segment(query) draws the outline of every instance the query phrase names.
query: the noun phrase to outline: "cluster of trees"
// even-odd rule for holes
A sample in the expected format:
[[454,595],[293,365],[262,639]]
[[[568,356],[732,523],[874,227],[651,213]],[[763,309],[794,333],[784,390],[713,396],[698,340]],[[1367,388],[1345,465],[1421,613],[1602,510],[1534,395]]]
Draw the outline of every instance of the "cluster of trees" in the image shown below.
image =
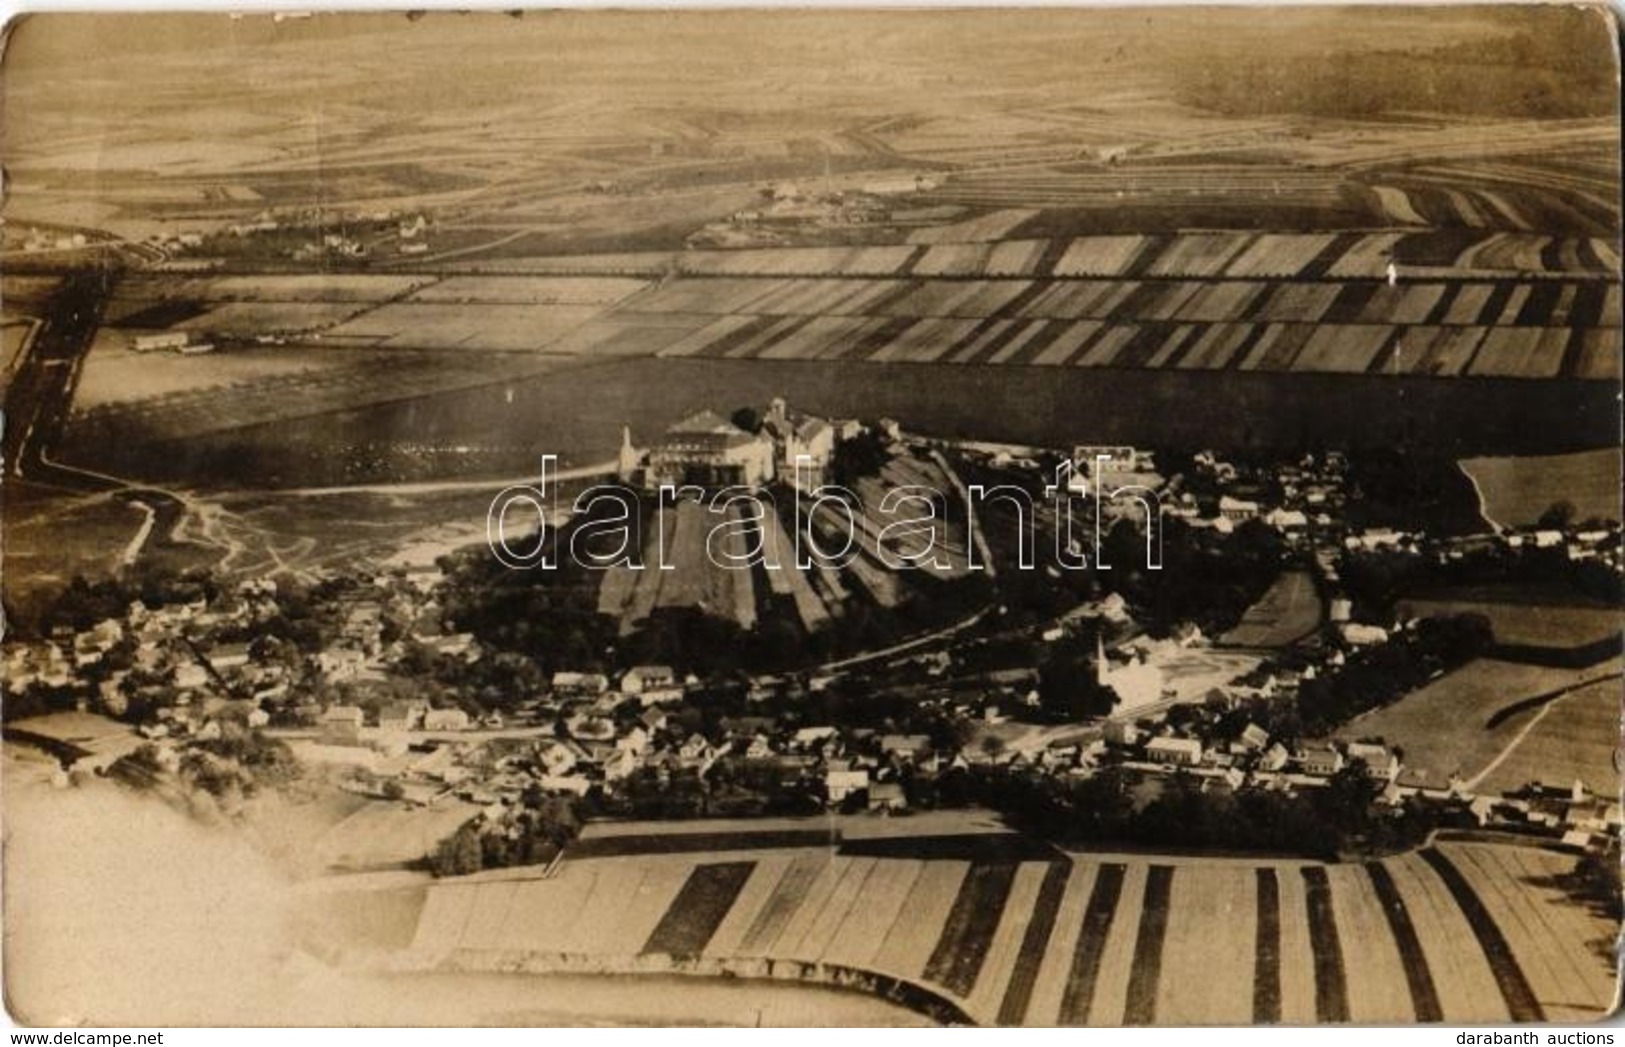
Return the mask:
[[582,822],[571,802],[566,798],[546,796],[535,786],[524,795],[522,808],[504,821],[496,823],[468,822],[438,844],[428,857],[428,869],[436,876],[465,875],[483,870],[551,862],[579,833]]
[[181,785],[196,810],[206,805],[216,812],[235,810],[242,801],[266,790],[287,786],[300,778],[303,769],[287,744],[231,720],[223,718],[219,737],[191,743],[181,754],[172,776],[154,744],[145,743],[113,765],[109,773],[139,788],[159,788],[173,782]]
[[[603,573],[580,565],[560,543],[558,530],[550,530],[546,540],[554,549],[557,566],[549,570],[515,570],[498,563],[485,548],[444,559],[442,566],[449,580],[442,596],[445,619],[495,648],[520,654],[534,661],[543,673],[565,670],[595,671],[604,668],[606,652],[616,641],[616,622],[597,613],[597,589]],[[530,539],[513,539],[516,549]]]
[[1253,788],[1203,791],[1200,779],[1180,772],[1166,778],[1154,796],[1145,800],[1128,775],[1111,767],[1079,780],[988,771],[968,775],[972,799],[1004,813],[1013,825],[1061,844],[1124,844],[1162,849],[1299,854],[1326,860],[1350,853],[1384,853],[1412,845],[1455,816],[1428,805],[1407,805],[1387,813],[1374,807],[1378,787],[1358,760],[1334,775],[1325,786],[1292,794]]
[[1441,563],[1417,553],[1400,550],[1379,550],[1345,554],[1341,567],[1343,585],[1362,617],[1380,619],[1389,615],[1407,594],[1491,587],[1513,589],[1565,599],[1616,607],[1625,597],[1620,575],[1604,562],[1594,559],[1570,560],[1564,547],[1536,548],[1531,544],[1515,549],[1499,545]]
[[1617,835],[1609,835],[1606,846],[1600,851],[1589,851],[1581,857],[1565,884],[1571,894],[1592,906],[1610,922],[1617,924],[1625,913],[1625,886],[1622,882],[1621,841]]
[[1353,651],[1338,671],[1300,682],[1297,703],[1304,731],[1312,735],[1323,735],[1360,714],[1394,702],[1441,673],[1450,671],[1484,654],[1494,644],[1490,621],[1481,615],[1465,614],[1422,619],[1415,628],[1397,635],[1388,643]]
[[1048,719],[1057,722],[1070,722],[1108,715],[1119,698],[1112,689],[1099,683],[1095,663],[1095,630],[1080,630],[1045,647],[1038,662],[1038,687],[1040,707]]
[[190,602],[200,598],[212,601],[219,594],[216,582],[207,570],[197,569],[181,572],[147,568],[125,577],[99,579],[93,582],[76,574],[67,585],[43,601],[34,616],[8,616],[15,625],[29,625],[38,636],[48,636],[54,628],[61,627],[83,632],[104,619],[123,619],[133,601],[140,600],[150,608]]

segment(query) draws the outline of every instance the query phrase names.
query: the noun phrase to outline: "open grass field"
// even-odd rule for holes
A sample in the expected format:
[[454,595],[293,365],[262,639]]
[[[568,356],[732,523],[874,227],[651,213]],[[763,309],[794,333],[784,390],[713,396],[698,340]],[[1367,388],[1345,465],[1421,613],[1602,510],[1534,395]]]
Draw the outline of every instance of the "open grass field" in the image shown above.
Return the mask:
[[402,804],[377,801],[368,803],[326,831],[314,845],[326,865],[337,869],[364,870],[395,867],[422,859],[443,839],[480,812],[477,806],[448,798],[427,809],[412,808]]
[[73,405],[79,413],[139,402],[171,403],[190,394],[241,388],[270,395],[279,381],[293,375],[314,378],[367,364],[367,354],[334,353],[302,346],[258,347],[187,357],[171,353],[136,354],[128,349],[121,333],[105,328],[97,337],[85,359]]
[[1575,523],[1591,519],[1619,521],[1620,517],[1620,491],[1624,475],[1620,448],[1615,447],[1559,456],[1530,456],[1499,458],[1475,458],[1462,461],[1461,468],[1472,478],[1482,502],[1482,514],[1494,524],[1505,527],[1532,527],[1552,506],[1566,501],[1574,507]]
[[642,280],[612,277],[453,277],[437,281],[413,293],[409,300],[424,303],[551,305],[601,305],[615,303],[647,287],[648,283]]
[[[1597,693],[1619,688],[1618,663],[1570,671],[1480,658],[1386,707],[1353,720],[1338,733],[1346,740],[1377,736],[1404,750],[1402,781],[1442,789],[1454,774],[1468,781],[1480,775],[1510,747],[1522,757],[1508,759],[1483,787],[1491,793],[1538,780],[1562,786],[1584,772],[1596,778],[1600,769],[1609,768],[1618,736],[1617,711],[1612,726],[1597,711]],[[1539,707],[1519,705],[1544,696],[1561,694],[1590,680],[1602,680]],[[1516,741],[1535,715],[1542,716],[1542,727],[1520,742]],[[1560,738],[1572,743],[1568,749],[1556,743]]]
[[1460,598],[1405,598],[1400,605],[1403,614],[1416,617],[1462,614],[1479,614],[1489,619],[1497,642],[1508,646],[1562,649],[1583,647],[1619,634],[1622,620],[1617,609],[1601,606],[1578,606],[1535,601],[1517,602],[1516,593],[1499,599],[1491,594],[1482,599],[1464,595]]
[[421,348],[520,352],[541,350],[599,313],[599,306],[576,304],[481,304],[475,310],[453,301],[389,303],[332,328],[328,336],[351,342],[391,348]]
[[1255,604],[1250,606],[1237,626],[1219,638],[1220,644],[1247,647],[1279,647],[1291,644],[1311,634],[1321,624],[1323,608],[1311,574],[1303,571],[1290,571],[1282,574]]
[[[699,408],[762,402],[793,390],[797,406],[827,417],[906,418],[911,429],[935,435],[1062,447],[1086,440],[1152,445],[1298,448],[1307,438],[1359,448],[1402,444],[1425,432],[1435,451],[1465,455],[1546,453],[1617,442],[1617,409],[1607,385],[1562,381],[1494,384],[1464,398],[1441,382],[1379,376],[1316,376],[1173,369],[1101,372],[1069,367],[1011,368],[991,388],[983,371],[972,367],[784,361],[629,359],[608,361],[511,353],[502,358],[537,370],[536,376],[502,380],[487,373],[497,360],[485,355],[468,377],[391,394],[391,388],[414,385],[405,359],[342,398],[315,399],[299,384],[267,397],[245,390],[240,402],[201,405],[205,418],[149,434],[137,423],[83,441],[76,425],[68,431],[77,461],[90,467],[119,460],[127,475],[183,477],[202,487],[229,476],[232,484],[315,482],[315,474],[357,480],[403,470],[412,478],[518,475],[534,468],[538,454],[555,453],[565,465],[602,461],[614,451],[625,423],[641,441]],[[412,463],[384,447],[386,467],[325,456],[295,460],[288,448],[374,447],[409,432],[412,442],[487,449],[486,474],[471,473],[466,462]],[[166,431],[220,432],[153,454],[158,438]],[[1530,417],[1563,418],[1561,427],[1527,424]],[[1250,420],[1238,434],[1235,418]]]
[[1478,772],[1477,788],[1490,793],[1518,789],[1529,782],[1540,782],[1560,787],[1577,779],[1599,794],[1613,794],[1621,777],[1621,677],[1616,675],[1579,688],[1506,725],[1515,729],[1508,746],[1495,761]]
[[1600,1014],[1612,997],[1612,979],[1601,943],[1611,934],[1606,921],[1557,886],[1574,858],[1530,848],[1462,843],[1385,860],[1372,866],[1230,860],[1082,858],[1044,862],[842,857],[817,848],[654,856],[568,859],[551,880],[514,870],[432,884],[411,949],[423,959],[456,953],[465,964],[485,953],[754,957],[840,964],[899,977],[956,1000],[977,1023],[1014,1025],[1243,1024],[1254,1021],[1477,1022],[1546,1016],[1580,1020]]

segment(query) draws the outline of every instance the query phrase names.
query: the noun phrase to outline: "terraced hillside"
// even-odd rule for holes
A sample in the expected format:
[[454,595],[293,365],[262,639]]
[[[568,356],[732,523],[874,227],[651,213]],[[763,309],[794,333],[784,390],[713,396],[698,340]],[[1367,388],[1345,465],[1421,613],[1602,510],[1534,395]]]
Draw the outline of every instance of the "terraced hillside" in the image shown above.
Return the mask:
[[553,878],[484,875],[430,886],[406,962],[460,969],[670,971],[816,979],[892,987],[891,995],[933,1001],[938,1013],[980,1024],[1035,1026],[1210,1023],[1583,1021],[1600,1016],[1613,1000],[1612,925],[1562,890],[1574,857],[1530,847],[1456,842],[1369,864],[1056,855],[1052,861],[961,852],[958,857],[867,857],[845,848],[795,847],[787,837],[778,848],[568,859]]

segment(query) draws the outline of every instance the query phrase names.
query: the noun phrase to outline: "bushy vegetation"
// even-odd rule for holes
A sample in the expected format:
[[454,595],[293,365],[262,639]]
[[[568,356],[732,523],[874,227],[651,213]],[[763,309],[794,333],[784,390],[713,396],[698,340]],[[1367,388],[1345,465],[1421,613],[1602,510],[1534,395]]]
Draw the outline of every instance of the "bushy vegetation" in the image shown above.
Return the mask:
[[1355,650],[1335,673],[1301,681],[1297,705],[1304,729],[1311,735],[1325,734],[1362,713],[1392,703],[1438,675],[1463,665],[1488,651],[1494,642],[1489,621],[1479,614],[1424,618],[1412,629],[1397,635],[1390,643]]
[[466,823],[438,845],[427,859],[429,870],[438,877],[465,875],[483,870],[551,862],[580,832],[580,820],[569,799],[545,795],[534,785],[524,796],[521,808],[497,822],[478,821]]
[[972,799],[1002,812],[1013,824],[1046,839],[1065,845],[1128,845],[1179,851],[1277,853],[1328,859],[1351,853],[1385,853],[1413,845],[1442,824],[1453,824],[1460,819],[1435,805],[1411,804],[1385,811],[1374,806],[1378,787],[1357,760],[1333,776],[1324,787],[1291,793],[1252,788],[1204,791],[1199,779],[1177,772],[1166,779],[1153,798],[1143,800],[1131,777],[1108,767],[1087,779],[1068,779],[992,771],[966,775],[964,792]]

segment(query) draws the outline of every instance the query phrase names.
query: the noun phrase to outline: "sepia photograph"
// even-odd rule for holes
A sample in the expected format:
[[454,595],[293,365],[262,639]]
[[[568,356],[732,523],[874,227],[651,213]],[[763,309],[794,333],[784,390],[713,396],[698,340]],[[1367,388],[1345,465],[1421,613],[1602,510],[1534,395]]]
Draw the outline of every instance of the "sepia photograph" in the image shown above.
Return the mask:
[[1618,11],[1602,4],[1388,5],[29,13],[5,24],[0,69],[0,541],[4,1002],[12,1024],[28,1027],[1158,1027],[1586,1025],[1619,1007],[1623,755],[1621,93]]

